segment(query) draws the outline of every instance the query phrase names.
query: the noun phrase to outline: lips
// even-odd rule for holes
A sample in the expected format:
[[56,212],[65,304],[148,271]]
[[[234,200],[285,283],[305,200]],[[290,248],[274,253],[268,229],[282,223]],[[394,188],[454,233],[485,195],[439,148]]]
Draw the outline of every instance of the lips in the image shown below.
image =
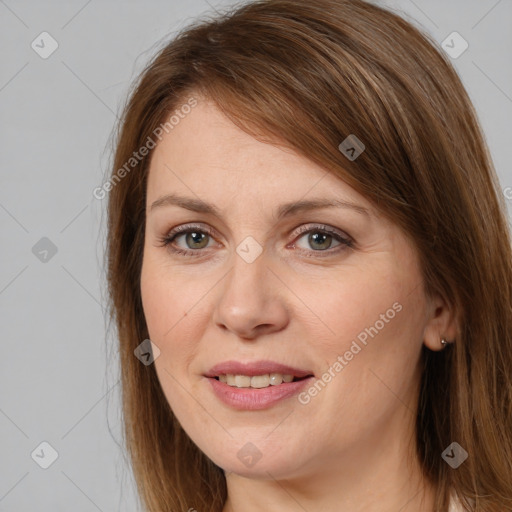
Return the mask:
[[217,364],[210,369],[204,376],[211,378],[219,377],[221,375],[236,375],[255,376],[274,373],[286,375],[292,375],[298,379],[314,375],[312,371],[300,368],[293,367],[275,362],[264,360],[249,362],[245,363],[237,361],[227,361]]
[[[241,410],[260,410],[269,408],[300,393],[302,389],[314,380],[313,372],[301,368],[297,368],[274,362],[262,360],[244,363],[235,361],[227,361],[213,366],[204,376],[215,396],[223,403],[231,408]],[[226,376],[228,381],[234,377],[236,381],[240,380],[241,387],[229,385],[225,380]],[[261,382],[259,375],[267,379],[272,378],[271,382]],[[255,386],[247,387],[249,378],[252,384],[256,379]],[[284,380],[284,376],[293,377],[292,381]]]

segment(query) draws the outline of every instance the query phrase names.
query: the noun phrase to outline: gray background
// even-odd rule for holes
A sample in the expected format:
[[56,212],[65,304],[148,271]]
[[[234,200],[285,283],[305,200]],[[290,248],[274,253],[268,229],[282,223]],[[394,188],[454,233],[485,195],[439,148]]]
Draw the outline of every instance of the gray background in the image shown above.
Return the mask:
[[[108,168],[111,132],[132,80],[164,41],[198,15],[214,11],[205,0],[101,1],[0,1],[0,24],[2,63],[0,68],[1,164],[0,210],[2,262],[0,269],[0,296],[2,351],[0,378],[0,511],[138,511],[132,476],[120,443],[118,364],[111,336],[107,337],[104,311],[105,287],[103,261],[105,200],[94,199],[91,191],[102,183]],[[477,109],[504,191],[512,185],[511,115],[512,111],[512,0],[430,1],[399,0],[379,2],[400,11],[406,18],[426,30],[440,43],[455,30],[469,42],[469,50],[453,61]],[[58,49],[44,60],[30,45],[45,30],[58,42]],[[45,440],[58,452],[58,459],[47,469],[43,469],[32,459],[50,460],[48,448],[37,448]],[[507,211],[512,218],[512,189],[508,189]],[[231,4],[227,1],[209,0],[214,9]]]

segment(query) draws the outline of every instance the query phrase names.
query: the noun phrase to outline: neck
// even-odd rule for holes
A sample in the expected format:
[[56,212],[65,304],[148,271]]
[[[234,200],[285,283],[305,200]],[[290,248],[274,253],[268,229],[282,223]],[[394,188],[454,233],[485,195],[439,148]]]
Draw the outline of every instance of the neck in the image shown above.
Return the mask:
[[260,473],[257,478],[248,478],[232,473],[226,475],[228,498],[222,512],[255,512],[263,509],[269,512],[297,512],[298,510],[336,512],[434,512],[435,489],[423,475],[412,442],[406,447],[404,442],[392,437],[388,439],[384,437],[372,443],[366,442],[352,448],[350,452],[338,453],[330,459],[326,458],[309,463],[307,472],[300,470],[282,477],[271,470]]

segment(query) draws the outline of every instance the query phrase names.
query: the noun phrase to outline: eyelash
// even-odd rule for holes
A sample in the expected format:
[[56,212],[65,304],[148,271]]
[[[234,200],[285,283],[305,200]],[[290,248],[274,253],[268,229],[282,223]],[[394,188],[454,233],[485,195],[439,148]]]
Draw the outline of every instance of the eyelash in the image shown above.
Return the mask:
[[[319,250],[308,250],[299,248],[299,252],[305,252],[314,253],[316,257],[327,257],[339,252],[347,248],[353,248],[353,240],[349,237],[336,230],[325,225],[313,225],[309,224],[301,227],[294,235],[298,236],[310,233],[319,233],[332,236],[337,241],[341,244],[333,249]],[[165,247],[173,253],[185,256],[201,257],[204,252],[202,249],[194,249],[185,250],[171,245],[178,236],[185,235],[192,232],[197,233],[207,234],[214,239],[214,231],[207,227],[202,227],[198,225],[189,225],[178,226],[167,235],[159,238],[159,247]],[[317,255],[316,253],[323,253]]]

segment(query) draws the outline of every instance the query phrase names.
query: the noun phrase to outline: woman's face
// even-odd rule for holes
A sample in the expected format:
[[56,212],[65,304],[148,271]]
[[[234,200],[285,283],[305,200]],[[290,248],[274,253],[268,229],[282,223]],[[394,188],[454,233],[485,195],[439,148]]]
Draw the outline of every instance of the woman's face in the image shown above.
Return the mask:
[[[148,177],[146,230],[141,285],[144,312],[152,342],[161,350],[154,364],[166,398],[186,433],[209,458],[227,471],[257,478],[289,478],[332,470],[345,464],[351,468],[396,450],[397,440],[411,437],[415,419],[414,410],[418,391],[420,351],[431,310],[424,293],[416,252],[400,230],[377,213],[369,202],[345,183],[293,151],[259,142],[228,121],[213,104],[202,100],[155,148]],[[313,207],[315,203],[337,202],[337,206]],[[163,240],[167,237],[173,240],[165,247]]]

